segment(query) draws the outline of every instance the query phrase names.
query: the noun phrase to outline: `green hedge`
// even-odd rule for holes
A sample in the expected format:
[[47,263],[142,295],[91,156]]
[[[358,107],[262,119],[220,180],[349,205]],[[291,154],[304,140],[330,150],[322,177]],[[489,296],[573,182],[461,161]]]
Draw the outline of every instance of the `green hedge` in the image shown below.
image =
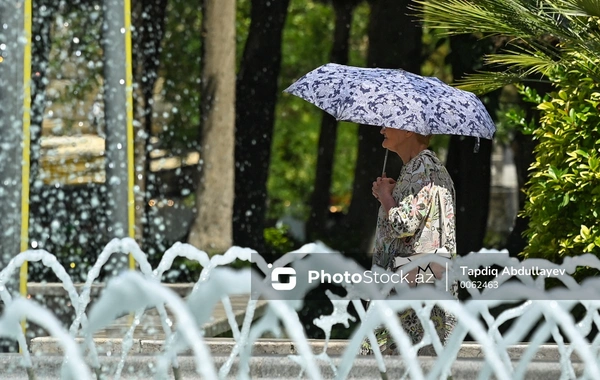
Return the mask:
[[600,224],[598,216],[600,212],[600,129],[600,84],[573,67],[555,73],[551,79],[558,90],[547,95],[543,98],[530,88],[521,87],[521,93],[528,102],[538,103],[537,108],[542,113],[538,125],[527,124],[522,118],[520,123],[532,133],[538,144],[534,152],[536,159],[530,169],[530,179],[525,190],[528,199],[523,214],[530,219],[529,228],[526,233],[530,242],[522,254],[526,258],[542,258],[560,263],[565,256],[575,256],[587,253],[600,254]]

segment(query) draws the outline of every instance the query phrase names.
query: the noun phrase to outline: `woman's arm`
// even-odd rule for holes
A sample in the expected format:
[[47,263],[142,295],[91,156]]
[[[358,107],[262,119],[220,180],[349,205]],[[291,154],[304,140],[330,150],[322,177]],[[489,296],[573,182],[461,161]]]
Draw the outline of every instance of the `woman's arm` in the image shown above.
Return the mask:
[[423,219],[427,217],[432,204],[432,191],[434,187],[432,183],[424,184],[416,194],[410,194],[399,202],[397,205],[386,209],[390,225],[398,235],[401,238],[414,235],[421,225]]

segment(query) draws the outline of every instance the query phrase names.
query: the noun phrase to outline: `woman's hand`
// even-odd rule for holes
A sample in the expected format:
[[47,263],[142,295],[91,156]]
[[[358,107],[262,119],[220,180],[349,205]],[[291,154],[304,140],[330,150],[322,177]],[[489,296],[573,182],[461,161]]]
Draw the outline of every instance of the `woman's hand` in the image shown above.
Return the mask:
[[391,208],[396,206],[396,203],[393,198],[392,194],[396,181],[392,179],[387,177],[384,172],[383,177],[378,177],[374,183],[373,181],[372,193],[375,198],[385,207],[387,212]]

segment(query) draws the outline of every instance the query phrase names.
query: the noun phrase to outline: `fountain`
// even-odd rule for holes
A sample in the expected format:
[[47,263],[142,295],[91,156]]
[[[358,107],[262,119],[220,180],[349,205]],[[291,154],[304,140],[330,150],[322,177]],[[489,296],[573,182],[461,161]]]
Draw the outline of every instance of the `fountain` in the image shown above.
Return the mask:
[[[0,2],[0,10],[7,55],[14,63],[0,65],[0,80],[3,86],[1,116],[3,157],[0,166],[4,178],[0,196],[5,209],[0,240],[9,247],[1,252],[21,253],[0,264],[0,338],[10,340],[21,352],[0,353],[0,379],[62,379],[229,378],[399,378],[422,379],[493,377],[500,379],[575,378],[599,379],[600,319],[600,279],[589,279],[579,285],[571,276],[579,267],[600,268],[600,261],[592,254],[567,259],[560,265],[538,260],[519,261],[500,251],[481,251],[449,262],[438,256],[431,260],[446,267],[445,277],[433,285],[410,288],[405,284],[338,281],[344,295],[326,292],[334,310],[315,319],[313,324],[324,331],[325,340],[318,342],[308,340],[298,316],[304,297],[319,284],[307,280],[309,271],[317,269],[340,279],[347,273],[356,280],[365,270],[339,253],[319,243],[308,244],[270,264],[252,249],[233,247],[221,255],[212,256],[189,245],[177,243],[166,251],[155,269],[134,239],[120,237],[107,243],[79,288],[53,254],[44,250],[28,250],[30,96],[30,65],[19,63],[31,60],[31,24],[23,30],[24,22],[31,23],[31,1]],[[126,10],[119,1],[105,0],[108,37],[105,80],[115,91],[106,93],[106,176],[111,200],[109,224],[111,236],[133,235],[133,187],[127,179],[133,178],[132,146],[131,87],[124,45],[129,43],[131,27],[117,25]],[[17,295],[10,283],[19,272],[27,274],[26,263],[37,263],[49,268],[63,285],[73,317],[68,322],[33,300]],[[184,298],[161,281],[178,256],[198,263],[203,268],[198,279]],[[224,352],[205,336],[207,323],[219,303],[224,308],[232,338],[219,341],[229,346]],[[375,328],[385,325],[396,342],[399,356],[383,356],[377,349],[371,357],[358,355],[364,339],[376,344]],[[459,324],[443,346],[428,315],[436,304],[456,315]],[[111,258],[121,259],[126,255],[135,260],[140,271],[124,271],[110,279],[98,295],[92,294],[102,270],[106,270]],[[414,346],[395,316],[409,308],[413,308],[426,333]],[[109,348],[94,334],[125,318],[128,327],[119,335],[120,349]],[[158,342],[134,338],[144,327],[145,316],[156,312],[159,324],[145,333],[165,337]],[[288,275],[296,272],[295,286],[288,282],[285,290],[274,289],[273,279],[283,266]],[[358,320],[350,340],[331,340],[334,325],[348,326]],[[19,323],[24,320],[39,326],[50,338],[26,335]],[[249,294],[241,321],[233,310],[232,297]],[[448,294],[451,285],[468,292],[470,299],[461,303]],[[418,355],[420,349],[430,345],[437,356]],[[230,265],[238,260],[253,265],[236,271]],[[94,195],[85,216],[102,204]],[[571,312],[576,305],[584,310],[580,319],[575,321]],[[41,342],[50,343],[55,353],[41,353]],[[406,265],[406,271],[424,263],[425,257]],[[563,286],[546,291],[548,278]],[[52,221],[48,234],[61,228],[59,221]],[[280,348],[266,352],[272,343]]]
[[[297,314],[305,294],[318,284],[306,282],[303,275],[316,268],[328,273],[363,273],[364,269],[342,255],[319,243],[308,244],[270,264],[253,250],[233,247],[224,254],[211,257],[190,245],[178,243],[169,249],[158,266],[153,270],[132,238],[112,240],[105,248],[88,274],[86,282],[79,292],[51,253],[41,250],[26,251],[16,256],[0,273],[0,293],[4,307],[0,322],[0,336],[18,341],[21,354],[0,354],[0,377],[4,379],[49,378],[80,379],[186,378],[200,375],[204,378],[283,378],[305,376],[312,378],[391,378],[436,379],[452,375],[456,378],[477,375],[482,378],[518,379],[548,376],[566,378],[600,378],[599,354],[600,336],[587,338],[600,324],[600,279],[592,278],[578,285],[570,275],[580,266],[600,268],[600,260],[591,254],[567,259],[562,265],[536,260],[517,261],[505,252],[484,251],[457,258],[449,264],[440,256],[432,260],[449,267],[445,278],[432,286],[420,286],[409,289],[406,284],[342,283],[348,294],[342,296],[327,292],[334,307],[332,313],[318,318],[313,322],[324,331],[326,337],[321,352],[316,352],[306,338]],[[25,261],[40,262],[53,270],[66,290],[75,315],[69,327],[36,302],[11,295],[5,285]],[[157,308],[165,338],[157,355],[129,354],[135,330],[149,308]],[[203,269],[187,298],[182,298],[159,281],[178,256],[197,261]],[[219,301],[224,303],[232,333],[232,349],[225,355],[213,354],[202,329]],[[110,280],[90,308],[90,288],[111,256],[130,252],[139,264],[140,271],[125,271]],[[63,356],[31,355],[27,340],[18,325],[22,318],[41,326],[62,349]],[[374,330],[381,325],[386,325],[397,344],[400,357],[357,356],[364,338],[375,341]],[[98,348],[93,334],[126,315],[131,315],[129,328],[123,335],[121,352],[117,356]],[[450,283],[465,287],[472,279],[465,268],[500,268],[488,282],[494,285],[482,289],[467,287],[472,298],[462,303],[452,298],[445,289]],[[446,344],[442,345],[428,316],[435,304],[455,314],[459,322]],[[353,304],[360,322],[341,352],[331,353],[328,348],[332,327],[337,324],[347,325],[356,317],[350,314],[348,307]],[[264,334],[274,337],[287,336],[293,343],[295,351],[286,356],[256,355],[251,351],[262,343]],[[408,308],[414,309],[425,330],[424,339],[413,346],[395,315]],[[297,275],[296,287],[288,292],[278,291],[271,286],[273,270],[285,266],[293,268]],[[228,300],[238,294],[251,294],[241,326],[237,322]],[[569,311],[578,303],[585,308],[585,316],[576,323]],[[540,355],[549,355],[548,338],[554,339],[552,363],[540,363]],[[558,278],[564,286],[551,290],[543,289],[547,278]],[[234,270],[228,266],[237,259],[252,263],[255,267]],[[432,344],[436,357],[417,355],[418,349]],[[261,318],[253,318],[259,301],[268,304]],[[480,352],[465,354],[465,349],[476,344]],[[513,303],[498,314],[493,309],[507,303]],[[409,264],[411,268],[423,263],[421,259]],[[501,325],[512,321],[510,328],[502,330]],[[394,295],[385,297],[389,289],[395,289]],[[370,300],[367,310],[360,300]],[[529,343],[519,347],[529,333]],[[474,342],[465,341],[468,335]]]

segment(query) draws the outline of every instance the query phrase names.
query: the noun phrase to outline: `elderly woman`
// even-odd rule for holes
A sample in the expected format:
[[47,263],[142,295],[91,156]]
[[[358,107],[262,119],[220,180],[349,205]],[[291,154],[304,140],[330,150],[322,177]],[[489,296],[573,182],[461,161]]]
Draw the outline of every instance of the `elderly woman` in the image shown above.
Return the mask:
[[[381,205],[378,216],[373,260],[373,264],[389,270],[395,271],[409,262],[409,258],[422,254],[439,254],[449,258],[454,254],[456,245],[455,240],[455,221],[454,214],[455,194],[452,180],[446,169],[432,151],[427,150],[431,136],[424,136],[413,132],[383,127],[380,132],[384,136],[383,147],[398,154],[404,163],[397,182],[385,176],[377,178],[373,183],[372,192]],[[443,344],[455,324],[455,318],[438,307],[434,307],[431,317]],[[412,339],[414,345],[423,338],[423,330],[414,310],[408,310],[400,315],[403,328]],[[384,329],[377,332],[379,347],[383,353],[394,354],[395,348]],[[439,279],[443,272],[441,266],[432,263],[430,269]],[[364,342],[363,353],[371,352],[368,342]],[[411,272],[412,278],[419,269],[418,268]]]

